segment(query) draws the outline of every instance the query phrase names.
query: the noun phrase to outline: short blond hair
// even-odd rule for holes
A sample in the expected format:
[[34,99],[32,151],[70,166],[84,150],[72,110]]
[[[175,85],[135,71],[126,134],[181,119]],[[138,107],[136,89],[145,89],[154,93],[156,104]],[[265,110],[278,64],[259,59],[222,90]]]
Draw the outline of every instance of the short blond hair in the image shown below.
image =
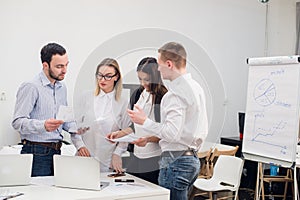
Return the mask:
[[165,62],[165,61],[169,60],[175,63],[175,65],[177,68],[181,68],[186,66],[186,62],[187,54],[185,49],[181,44],[174,42],[171,42],[164,44],[162,47],[158,49],[158,51],[161,55],[161,60]]
[[[115,98],[117,101],[120,100],[122,91],[122,76],[120,70],[119,64],[118,63],[115,59],[109,58],[105,58],[105,59],[101,61],[98,65],[96,69],[96,75],[98,72],[100,67],[105,66],[109,66],[114,68],[115,69],[115,73],[119,76],[118,77],[117,81],[115,81],[114,86],[115,94]],[[96,83],[95,96],[98,96],[100,94],[101,90],[97,80],[97,77],[96,79]]]

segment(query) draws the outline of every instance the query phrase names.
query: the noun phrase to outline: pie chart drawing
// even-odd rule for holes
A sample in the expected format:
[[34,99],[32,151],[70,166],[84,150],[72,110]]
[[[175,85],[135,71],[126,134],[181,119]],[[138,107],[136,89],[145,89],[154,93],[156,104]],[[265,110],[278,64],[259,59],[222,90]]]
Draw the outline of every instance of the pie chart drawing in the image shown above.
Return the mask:
[[263,80],[259,81],[254,90],[254,98],[255,102],[261,106],[265,107],[270,105],[275,101],[276,97],[276,88],[273,82],[269,79],[261,79]]

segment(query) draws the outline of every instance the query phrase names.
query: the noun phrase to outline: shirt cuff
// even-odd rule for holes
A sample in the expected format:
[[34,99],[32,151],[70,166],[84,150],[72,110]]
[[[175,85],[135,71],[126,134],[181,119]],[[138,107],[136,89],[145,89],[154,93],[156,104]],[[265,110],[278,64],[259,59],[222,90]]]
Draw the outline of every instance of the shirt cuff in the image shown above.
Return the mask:
[[38,121],[37,124],[38,131],[39,133],[44,132],[46,132],[47,131],[45,127],[45,121],[47,120],[41,120],[43,121]]
[[[121,156],[127,149],[127,147],[126,147],[122,145],[121,144],[122,147],[119,146],[120,144],[120,142],[118,146],[116,146],[116,147],[113,153],[119,156]],[[129,144],[125,145],[127,146]]]
[[141,126],[146,129],[147,129],[147,128],[152,126],[152,119],[151,121],[148,117],[144,122],[145,123]]
[[77,126],[75,122],[66,122],[65,124],[67,128],[67,132],[71,134],[77,133]]
[[71,140],[74,145],[78,151],[82,146],[83,148],[85,145],[83,141],[80,137],[80,135],[73,134],[72,136],[71,134]]

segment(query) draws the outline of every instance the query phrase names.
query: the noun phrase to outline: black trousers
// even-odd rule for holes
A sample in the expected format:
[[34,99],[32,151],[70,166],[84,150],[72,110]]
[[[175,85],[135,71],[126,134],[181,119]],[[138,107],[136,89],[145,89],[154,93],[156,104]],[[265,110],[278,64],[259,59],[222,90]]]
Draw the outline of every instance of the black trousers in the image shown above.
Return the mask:
[[159,167],[158,160],[159,162],[160,156],[153,157],[149,158],[141,159],[137,157],[132,153],[130,153],[130,157],[125,160],[124,163],[124,167],[127,168],[126,172],[140,178],[150,182],[158,185]]

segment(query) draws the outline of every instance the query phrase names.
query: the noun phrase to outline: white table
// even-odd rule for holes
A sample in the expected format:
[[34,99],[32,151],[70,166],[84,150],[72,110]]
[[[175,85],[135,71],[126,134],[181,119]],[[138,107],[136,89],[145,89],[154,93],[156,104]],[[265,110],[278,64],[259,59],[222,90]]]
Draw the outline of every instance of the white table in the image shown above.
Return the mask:
[[[170,197],[170,191],[166,189],[151,183],[128,174],[125,176],[120,177],[123,178],[131,178],[135,180],[134,185],[126,184],[120,184],[116,185],[114,182],[114,178],[107,177],[107,173],[101,173],[101,181],[110,182],[109,186],[100,191],[84,190],[75,189],[67,188],[62,188],[53,186],[54,182],[53,177],[32,177],[32,184],[28,186],[0,187],[0,193],[11,193],[20,192],[25,194],[12,199],[19,200],[41,200],[39,199],[48,200],[76,200],[74,199],[83,200],[113,200],[118,199],[122,200],[131,199],[137,200],[141,199],[146,200],[158,200],[156,199],[168,200]],[[5,146],[0,149],[0,154],[19,154],[23,145],[13,145],[11,146]],[[68,155],[72,156],[75,155],[76,151],[75,147],[72,145],[63,145],[61,149],[63,155]]]
[[101,181],[105,181],[111,184],[100,191],[84,190],[66,188],[62,188],[53,186],[53,177],[32,177],[32,184],[28,186],[2,187],[0,188],[0,192],[4,190],[9,190],[10,193],[17,192],[21,192],[25,194],[20,196],[13,198],[16,200],[41,200],[39,199],[48,200],[73,200],[77,199],[84,200],[127,200],[131,199],[138,200],[168,200],[170,197],[170,191],[166,189],[133,176],[128,174],[123,178],[130,178],[135,180],[134,185],[126,184],[117,184],[114,182],[114,178],[107,177],[108,172],[101,174]]
[[[1,148],[0,149],[0,154],[20,154],[22,147],[22,145],[12,145],[8,146],[4,146]],[[63,155],[67,155],[71,156],[75,155],[76,151],[76,147],[75,149],[74,145],[67,145],[63,144],[61,148],[61,154]]]

